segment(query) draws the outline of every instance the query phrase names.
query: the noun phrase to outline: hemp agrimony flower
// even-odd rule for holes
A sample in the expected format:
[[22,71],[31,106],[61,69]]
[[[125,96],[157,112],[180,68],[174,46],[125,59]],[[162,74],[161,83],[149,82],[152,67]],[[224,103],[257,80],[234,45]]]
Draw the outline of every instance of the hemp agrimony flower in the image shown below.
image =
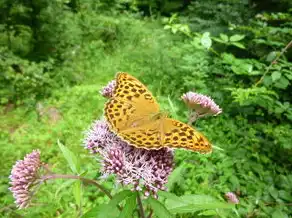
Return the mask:
[[221,113],[222,113],[222,109],[209,97],[205,95],[193,92],[187,92],[181,97],[188,107],[196,112],[197,116],[200,117],[207,115],[217,115]]
[[98,120],[94,123],[92,127],[87,133],[85,141],[85,147],[92,153],[97,153],[101,155],[101,160],[100,160],[102,167],[101,171],[105,176],[115,174],[118,182],[123,185],[131,185],[133,190],[144,190],[144,194],[147,196],[151,194],[155,197],[158,190],[164,190],[167,179],[173,168],[173,153],[171,149],[165,148],[157,150],[149,150],[136,148],[123,141],[108,129],[107,122]]
[[10,177],[9,175],[11,187],[9,188],[13,195],[18,208],[20,209],[28,207],[31,201],[32,195],[33,197],[34,188],[39,182],[40,177],[39,175],[39,171],[42,165],[40,159],[40,152],[39,150],[35,150],[31,153],[26,155],[24,159],[24,160],[17,161],[15,165],[13,167],[11,173]]

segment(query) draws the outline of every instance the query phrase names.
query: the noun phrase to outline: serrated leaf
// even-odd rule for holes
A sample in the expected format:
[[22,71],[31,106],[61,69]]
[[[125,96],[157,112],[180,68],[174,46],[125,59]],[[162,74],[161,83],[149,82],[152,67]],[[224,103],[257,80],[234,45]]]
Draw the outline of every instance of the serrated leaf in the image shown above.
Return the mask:
[[69,165],[70,168],[73,173],[78,174],[80,170],[80,165],[79,165],[77,157],[76,157],[72,151],[71,151],[66,147],[58,140],[57,143],[59,147],[62,152],[62,153],[66,160]]
[[133,212],[135,209],[137,204],[136,203],[136,196],[134,193],[132,196],[128,197],[125,203],[125,205],[121,213],[120,212],[119,218],[125,218],[132,217]]
[[280,79],[282,75],[281,72],[277,71],[274,71],[271,75],[272,81],[274,82],[279,79]]
[[232,36],[228,39],[232,42],[236,42],[241,40],[245,38],[245,35],[242,35],[236,34]]
[[212,41],[210,37],[210,33],[209,32],[205,32],[202,37],[201,39],[201,43],[203,46],[204,47],[207,49],[209,49],[211,47],[212,43]]
[[173,217],[171,213],[170,213],[162,203],[155,199],[151,197],[150,196],[147,200],[147,202],[153,210],[154,214],[159,218],[169,218]]

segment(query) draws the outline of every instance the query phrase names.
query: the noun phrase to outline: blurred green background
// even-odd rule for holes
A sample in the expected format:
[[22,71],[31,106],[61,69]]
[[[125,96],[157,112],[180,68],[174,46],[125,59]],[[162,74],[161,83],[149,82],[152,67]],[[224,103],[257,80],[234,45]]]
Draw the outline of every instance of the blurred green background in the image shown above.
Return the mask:
[[[187,121],[187,109],[179,98],[184,92],[192,90],[212,96],[224,111],[220,116],[203,118],[196,123],[196,128],[204,133],[214,145],[224,150],[217,149],[209,156],[179,150],[175,152],[176,167],[184,166],[180,172],[171,178],[169,191],[177,195],[192,194],[207,194],[225,202],[224,194],[232,190],[241,200],[235,211],[217,211],[217,215],[187,213],[176,215],[183,218],[196,217],[268,217],[279,218],[292,216],[292,123],[292,62],[292,2],[288,0],[172,0],[29,0],[0,0],[0,103],[1,107],[0,138],[0,217],[79,217],[80,208],[85,212],[98,205],[107,202],[107,198],[93,187],[84,186],[81,207],[76,204],[71,183],[59,180],[43,185],[37,195],[38,205],[26,210],[16,210],[11,193],[8,189],[8,178],[12,165],[33,149],[41,149],[42,160],[50,164],[55,172],[65,173],[70,171],[57,145],[58,139],[80,157],[83,169],[88,171],[86,178],[96,178],[100,176],[97,163],[82,146],[85,131],[94,120],[102,117],[104,100],[97,92],[121,70],[135,76],[149,87],[163,108],[182,121]],[[102,183],[110,189],[118,190],[112,179]]]

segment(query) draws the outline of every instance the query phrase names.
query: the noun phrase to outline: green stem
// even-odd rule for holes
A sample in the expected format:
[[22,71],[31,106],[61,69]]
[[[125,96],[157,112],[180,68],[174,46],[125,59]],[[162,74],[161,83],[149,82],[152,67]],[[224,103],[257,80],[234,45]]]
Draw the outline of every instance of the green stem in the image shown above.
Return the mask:
[[142,203],[139,192],[137,192],[137,201],[139,208],[139,210],[140,218],[145,218],[145,214]]
[[269,65],[264,73],[260,79],[255,83],[255,87],[259,85],[263,80],[266,75],[270,70],[272,66],[276,63],[277,63],[277,62],[282,55],[292,46],[292,39],[285,47],[281,52],[282,53],[279,53],[273,61],[271,61],[270,65]]

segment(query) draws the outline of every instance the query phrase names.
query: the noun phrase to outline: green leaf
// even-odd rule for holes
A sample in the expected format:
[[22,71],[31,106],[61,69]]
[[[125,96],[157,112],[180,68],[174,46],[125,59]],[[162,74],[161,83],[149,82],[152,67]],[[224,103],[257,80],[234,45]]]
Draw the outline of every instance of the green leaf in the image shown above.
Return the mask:
[[268,190],[271,196],[276,200],[277,200],[278,196],[278,192],[272,185]]
[[112,204],[110,205],[115,206],[119,204],[120,202],[128,197],[131,197],[132,195],[136,195],[136,193],[129,190],[125,190],[123,191],[122,191],[113,196],[114,197],[110,200],[109,204]]
[[210,33],[209,32],[205,32],[202,37],[201,40],[201,44],[207,49],[209,49],[211,47],[212,43],[212,41],[210,37]]
[[274,210],[274,211],[271,215],[272,218],[288,218],[288,215],[282,211],[278,209]]
[[198,214],[200,216],[216,216],[217,214],[218,213],[214,210],[207,210]]
[[289,80],[288,81],[285,77],[281,77],[279,80],[278,79],[274,85],[276,87],[282,89],[286,89],[290,83]]
[[176,201],[180,201],[180,197],[179,197],[172,193],[164,191],[158,191],[158,195],[162,197]]
[[[113,196],[113,197],[109,202],[108,204],[104,204],[103,206],[98,209],[98,217],[102,218],[105,217],[117,217],[117,215],[119,212],[117,210],[117,206],[121,201],[126,200],[130,197],[133,197],[133,195],[136,199],[136,193],[128,190],[123,190],[125,191],[122,191]],[[114,211],[113,210],[117,212],[115,213],[111,212]],[[111,215],[107,214],[110,212]]]
[[57,142],[59,147],[63,154],[63,155],[65,158],[70,167],[72,172],[76,174],[78,174],[80,170],[80,166],[77,158],[72,151],[71,151],[66,147],[58,140]]
[[107,204],[102,204],[100,205],[95,207],[86,212],[82,217],[83,218],[105,218],[103,217],[110,218],[116,218],[119,213],[119,209],[118,211],[117,207],[112,207]]
[[223,41],[227,43],[229,40],[227,35],[221,33],[220,36],[220,37]]
[[272,62],[274,59],[275,61],[275,59],[277,56],[277,52],[273,51],[271,52],[267,55],[266,60],[268,62]]
[[221,202],[214,198],[210,196],[204,195],[185,195],[180,197],[180,201],[169,199],[166,200],[166,206],[169,210],[170,212],[175,213],[191,213],[196,212],[201,210],[205,210],[210,209],[208,210],[215,209],[233,209],[235,205],[229,203]]
[[272,78],[270,75],[268,75],[263,78],[263,83],[265,86],[269,86],[273,83]]
[[76,206],[77,204],[80,209],[82,205],[81,206],[82,192],[82,185],[81,181],[77,180],[76,182],[75,180],[75,183],[73,187],[73,194],[75,198],[76,204]]
[[171,174],[168,179],[167,187],[171,190],[175,183],[179,183],[182,179],[183,178],[182,174],[187,164],[184,161],[180,166],[176,167],[174,171]]
[[150,196],[147,200],[147,202],[151,207],[153,210],[155,215],[159,218],[169,218],[173,217],[172,215],[166,208],[162,203],[155,199],[151,197]]
[[287,201],[292,201],[292,195],[288,192],[284,190],[281,190],[277,193],[279,194],[279,198],[280,198]]
[[242,49],[246,49],[246,48],[242,43],[236,42],[232,42],[231,44],[237,47]]
[[121,213],[120,212],[119,218],[125,218],[132,217],[133,211],[135,210],[136,206],[136,196],[138,195],[134,194],[133,195],[127,198],[125,204],[125,205]]
[[230,37],[230,39],[231,42],[236,42],[241,40],[245,38],[245,35],[242,35],[236,34]]
[[274,71],[271,75],[273,83],[274,82],[279,79],[280,79],[282,75],[281,72],[277,71]]

